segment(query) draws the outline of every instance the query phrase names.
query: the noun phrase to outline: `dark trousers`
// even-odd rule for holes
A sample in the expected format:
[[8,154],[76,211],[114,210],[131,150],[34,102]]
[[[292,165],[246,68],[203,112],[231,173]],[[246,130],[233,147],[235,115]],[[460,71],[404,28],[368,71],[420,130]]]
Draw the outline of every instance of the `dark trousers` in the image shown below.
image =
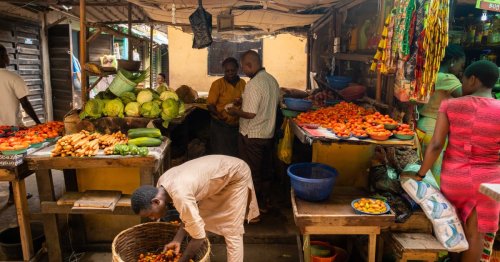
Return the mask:
[[236,157],[238,156],[238,138],[239,130],[237,126],[230,126],[218,120],[212,118],[210,126],[210,145],[212,154],[218,154],[231,156]]
[[259,206],[265,207],[270,188],[272,179],[272,160],[273,138],[269,139],[249,138],[239,133],[238,140],[238,149],[240,158],[248,164],[251,170],[253,182],[254,184],[259,204]]

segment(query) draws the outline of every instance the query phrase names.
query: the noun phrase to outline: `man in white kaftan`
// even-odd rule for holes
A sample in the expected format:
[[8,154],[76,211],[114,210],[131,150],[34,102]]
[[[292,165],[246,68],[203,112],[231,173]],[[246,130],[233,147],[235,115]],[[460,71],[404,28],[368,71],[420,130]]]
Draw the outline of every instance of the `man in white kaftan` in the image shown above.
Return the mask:
[[[244,219],[250,220],[259,216],[259,212],[250,170],[247,164],[242,160],[232,157],[220,155],[210,155],[189,161],[179,166],[170,169],[161,176],[158,182],[156,196],[149,200],[150,204],[149,208],[138,208],[134,203],[134,195],[136,204],[140,202],[140,197],[136,195],[137,189],[132,198],[132,208],[142,216],[157,219],[165,215],[166,209],[164,205],[170,198],[181,217],[183,229],[194,239],[206,239],[206,230],[224,236],[227,247],[228,262],[243,262],[243,247]],[[166,192],[167,197],[162,201],[162,191]],[[170,242],[167,247],[178,248]],[[163,209],[158,209],[156,205],[163,205]]]

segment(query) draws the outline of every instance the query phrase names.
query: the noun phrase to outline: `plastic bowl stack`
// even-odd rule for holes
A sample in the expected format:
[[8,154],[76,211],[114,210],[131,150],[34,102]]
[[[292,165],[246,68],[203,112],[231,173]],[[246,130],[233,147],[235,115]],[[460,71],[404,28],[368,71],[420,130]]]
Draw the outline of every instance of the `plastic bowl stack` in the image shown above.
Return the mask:
[[302,112],[307,111],[312,108],[312,102],[308,100],[304,99],[290,98],[284,98],[284,102],[288,110],[298,111]]
[[330,88],[338,91],[347,88],[352,81],[352,79],[351,77],[343,76],[327,76],[326,78]]
[[291,180],[291,185],[295,192],[296,196],[304,200],[313,202],[327,200],[331,193],[337,177],[338,173],[335,168],[319,163],[299,163],[288,166],[287,173]]

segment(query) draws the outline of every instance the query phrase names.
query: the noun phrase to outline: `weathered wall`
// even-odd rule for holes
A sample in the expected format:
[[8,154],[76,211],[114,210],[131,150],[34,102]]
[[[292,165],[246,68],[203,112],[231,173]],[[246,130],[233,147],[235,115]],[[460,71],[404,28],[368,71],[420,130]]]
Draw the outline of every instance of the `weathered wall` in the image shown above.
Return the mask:
[[[175,89],[184,84],[188,85],[199,91],[208,91],[213,81],[219,78],[219,76],[209,76],[207,72],[208,68],[207,64],[208,60],[208,49],[192,49],[192,35],[184,32],[174,27],[168,27],[169,51],[169,67],[170,86]],[[305,89],[306,85],[307,56],[305,51],[306,39],[286,34],[281,34],[276,37],[264,39],[263,44],[264,65],[269,73],[275,76],[281,87],[291,87]]]

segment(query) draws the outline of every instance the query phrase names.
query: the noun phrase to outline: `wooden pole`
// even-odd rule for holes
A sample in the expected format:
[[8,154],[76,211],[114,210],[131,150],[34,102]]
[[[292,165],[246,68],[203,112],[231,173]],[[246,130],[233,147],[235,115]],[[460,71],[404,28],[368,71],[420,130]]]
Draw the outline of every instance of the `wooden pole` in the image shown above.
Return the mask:
[[[81,0],[80,3],[80,62],[82,69],[87,61],[87,37],[86,14],[86,0]],[[87,100],[87,74],[85,70],[81,70],[81,77],[82,107],[84,106]]]
[[150,46],[149,44],[150,52],[150,64],[149,68],[150,72],[150,88],[154,89],[153,84],[153,77],[154,77],[152,73],[153,71],[153,37],[154,27],[152,23],[150,26]]
[[41,20],[40,39],[40,43],[42,55],[42,65],[43,77],[44,93],[45,101],[46,117],[46,121],[53,121],[53,111],[52,94],[52,90],[50,78],[50,62],[48,42],[48,37],[47,39],[48,34],[47,17],[46,12],[39,12],[40,22]]
[[[130,2],[128,5],[128,35],[131,36],[132,34],[132,5]],[[133,51],[131,42],[129,36],[128,41],[128,60],[131,61],[133,60]]]

